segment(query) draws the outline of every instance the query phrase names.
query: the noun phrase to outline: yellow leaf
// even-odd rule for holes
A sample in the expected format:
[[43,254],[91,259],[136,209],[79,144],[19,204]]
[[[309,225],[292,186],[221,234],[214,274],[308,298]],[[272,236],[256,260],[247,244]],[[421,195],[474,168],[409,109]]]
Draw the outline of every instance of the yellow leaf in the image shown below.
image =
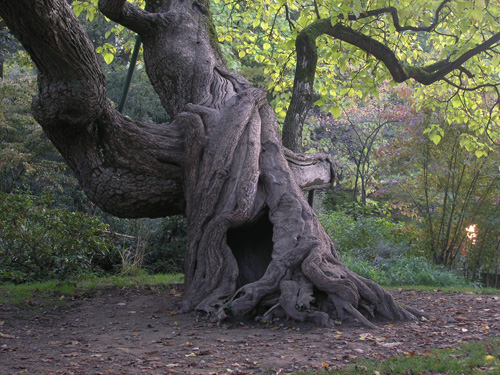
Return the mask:
[[184,356],[189,357],[196,357],[196,354],[195,353],[191,353],[187,355]]
[[494,357],[490,355],[488,355],[484,357],[487,362],[492,362],[494,358]]
[[106,63],[107,64],[109,65],[113,60],[114,59],[114,55],[110,53],[103,53],[103,57]]

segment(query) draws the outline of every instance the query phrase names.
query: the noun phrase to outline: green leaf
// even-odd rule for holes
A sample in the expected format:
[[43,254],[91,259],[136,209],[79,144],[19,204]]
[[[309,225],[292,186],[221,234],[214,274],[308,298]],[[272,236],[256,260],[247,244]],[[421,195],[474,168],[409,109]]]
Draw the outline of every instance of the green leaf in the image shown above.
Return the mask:
[[434,144],[437,145],[438,145],[442,138],[439,134],[435,133],[431,133],[429,136],[429,137]]
[[114,59],[114,55],[110,53],[105,53],[107,52],[103,53],[103,55],[102,55],[106,63],[107,64],[109,65]]
[[477,150],[475,151],[475,155],[477,158],[481,158],[483,156],[487,156],[487,152],[479,150]]
[[336,118],[338,118],[340,115],[340,107],[331,107],[329,111],[332,115],[333,116]]

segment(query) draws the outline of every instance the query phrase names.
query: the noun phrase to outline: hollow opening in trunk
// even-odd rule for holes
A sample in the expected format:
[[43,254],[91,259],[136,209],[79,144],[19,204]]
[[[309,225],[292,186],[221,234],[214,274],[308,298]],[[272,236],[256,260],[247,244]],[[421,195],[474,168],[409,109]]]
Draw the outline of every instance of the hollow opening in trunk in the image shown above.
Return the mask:
[[264,274],[270,262],[273,249],[273,243],[272,239],[273,233],[273,226],[268,217],[268,209],[256,222],[239,227],[229,229],[227,233],[227,243],[231,249],[237,262],[239,273],[237,283],[237,288],[260,279]]

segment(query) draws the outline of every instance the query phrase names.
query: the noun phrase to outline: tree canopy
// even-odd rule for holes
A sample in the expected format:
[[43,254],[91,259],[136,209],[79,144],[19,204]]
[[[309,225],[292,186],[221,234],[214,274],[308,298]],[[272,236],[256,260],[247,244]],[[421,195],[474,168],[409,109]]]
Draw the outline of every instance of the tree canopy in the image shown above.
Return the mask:
[[[447,123],[467,124],[478,133],[487,132],[495,143],[498,138],[498,126],[495,122],[498,113],[499,95],[498,91],[499,77],[499,4],[494,1],[368,1],[277,1],[264,4],[258,1],[237,2],[230,0],[215,1],[222,16],[217,17],[220,42],[233,46],[237,57],[264,65],[265,73],[269,75],[267,86],[273,96],[278,115],[284,119],[284,143],[290,147],[300,148],[301,126],[310,107],[315,104],[337,117],[345,96],[364,98],[369,94],[377,94],[379,85],[385,81],[396,83],[410,81],[418,87],[417,96],[421,104],[445,107]],[[462,141],[464,146],[484,151],[489,147],[470,136]],[[429,135],[437,140],[442,128],[438,122]]]
[[[336,117],[340,114],[346,97],[366,98],[370,94],[378,96],[380,85],[389,82],[393,84],[408,82],[416,87],[417,106],[444,108],[446,124],[436,122],[427,131],[434,142],[438,143],[447,124],[467,124],[476,135],[486,133],[491,142],[484,143],[472,135],[464,136],[460,143],[469,150],[477,150],[477,156],[485,155],[499,139],[497,118],[500,101],[499,84],[500,4],[496,1],[434,1],[430,0],[410,1],[371,1],[279,0],[270,2],[254,1],[214,0],[212,5],[218,41],[229,66],[242,72],[256,84],[268,90],[279,119],[283,121],[283,139],[286,146],[299,152],[302,148],[302,128],[309,109],[316,105]],[[97,50],[109,64],[118,48],[133,49],[129,30],[118,24],[105,33],[109,41],[101,43]],[[98,0],[74,1],[73,6],[77,15],[83,14],[92,22],[98,11]],[[145,7],[144,0],[137,0],[137,6]]]

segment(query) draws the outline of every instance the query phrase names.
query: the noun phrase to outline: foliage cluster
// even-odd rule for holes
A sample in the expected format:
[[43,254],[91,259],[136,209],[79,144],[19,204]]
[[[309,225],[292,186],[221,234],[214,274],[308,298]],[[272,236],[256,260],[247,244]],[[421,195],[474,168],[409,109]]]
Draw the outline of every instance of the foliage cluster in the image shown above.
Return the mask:
[[[30,65],[23,59],[26,54],[18,53],[7,61],[7,77],[0,80],[0,192],[5,199],[2,203],[2,221],[2,248],[0,272],[0,281],[20,282],[30,280],[63,279],[77,274],[108,273],[114,274],[119,272],[138,273],[142,267],[149,272],[182,272],[186,237],[185,221],[178,217],[151,220],[145,219],[136,220],[118,219],[106,214],[89,202],[72,173],[31,115],[30,103],[35,91],[35,84]],[[143,75],[139,75],[138,85],[129,99],[129,113],[142,119],[166,120],[163,114],[153,108],[162,108],[157,104],[158,99]],[[116,77],[124,76],[119,72],[111,74],[110,91],[119,97],[122,81]],[[97,237],[99,233],[106,235],[100,244]],[[77,236],[81,228],[81,239]]]
[[[369,95],[366,100],[344,100],[345,107],[337,118],[316,110],[310,118],[308,144],[330,153],[341,167],[336,188],[323,197],[323,205],[332,209],[347,208],[353,217],[386,214],[398,220],[404,220],[408,228],[413,227],[418,228],[418,235],[412,244],[421,250],[420,255],[460,272],[469,280],[482,281],[488,286],[499,285],[494,276],[499,273],[499,208],[498,193],[500,186],[497,153],[491,153],[486,156],[476,148],[468,146],[471,137],[486,144],[488,139],[486,134],[478,136],[465,123],[450,123],[444,117],[445,112],[437,110],[434,106],[422,107],[415,102],[415,89],[408,85],[394,86],[384,85],[378,98]],[[467,236],[466,228],[476,223],[474,244]],[[351,243],[345,249],[354,249]]]
[[[468,126],[458,123],[448,124],[442,119],[443,113],[433,112],[429,109],[417,111],[415,107],[404,123],[399,123],[398,130],[387,144],[382,147],[378,156],[383,168],[380,172],[381,178],[378,188],[379,197],[390,197],[390,205],[398,214],[418,223],[422,230],[421,247],[435,263],[461,269],[465,276],[473,280],[480,280],[480,273],[497,273],[500,268],[498,250],[500,233],[498,223],[500,218],[498,195],[500,187],[499,161],[497,153],[491,153],[486,157],[476,149],[469,149],[462,143],[469,140],[472,132]],[[438,141],[426,135],[426,130],[432,128],[431,124],[440,121],[444,137]],[[475,225],[476,231],[474,241],[468,238],[466,228]],[[486,134],[476,138],[486,140]]]
[[0,282],[21,282],[37,280],[62,279],[76,275],[82,272],[90,273],[97,270],[96,266],[112,249],[112,245],[107,235],[108,227],[96,219],[92,218],[85,214],[52,207],[50,197],[38,197],[26,194],[0,194],[0,262],[2,266],[0,270]]
[[343,262],[347,267],[360,275],[371,279],[383,285],[389,286],[398,285],[456,286],[463,286],[469,284],[464,278],[444,267],[432,264],[419,249],[418,232],[414,227],[400,223],[396,223],[386,218],[361,216],[356,219],[342,211],[338,211],[320,215],[320,219],[326,231],[332,238]]

